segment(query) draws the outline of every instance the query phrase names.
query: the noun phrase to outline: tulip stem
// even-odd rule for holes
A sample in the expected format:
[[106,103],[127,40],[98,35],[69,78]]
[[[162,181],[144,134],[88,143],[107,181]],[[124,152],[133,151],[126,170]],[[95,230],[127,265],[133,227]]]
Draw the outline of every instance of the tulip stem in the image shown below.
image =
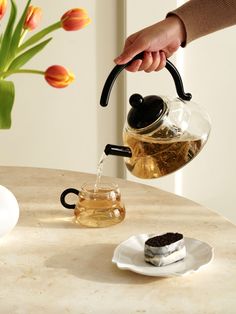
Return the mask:
[[23,43],[24,39],[28,32],[28,29],[24,29],[21,34],[19,43],[18,47],[19,46]]
[[0,79],[1,77],[5,78],[13,74],[25,74],[23,73],[37,74],[44,75],[45,73],[44,71],[29,69],[18,69],[20,70],[15,70],[4,72],[0,72]]
[[36,43],[44,37],[50,33],[60,28],[61,28],[61,21],[59,21],[45,28],[34,35],[27,40],[18,47],[18,53],[19,53],[28,47],[31,46]]

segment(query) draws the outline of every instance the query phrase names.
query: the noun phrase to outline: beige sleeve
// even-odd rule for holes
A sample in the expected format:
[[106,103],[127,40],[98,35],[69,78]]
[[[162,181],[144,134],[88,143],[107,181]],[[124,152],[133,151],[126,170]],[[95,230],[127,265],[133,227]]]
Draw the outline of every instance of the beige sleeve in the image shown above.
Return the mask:
[[181,19],[184,24],[186,32],[186,42],[181,46],[184,46],[194,40],[205,35],[212,33],[216,31],[236,24],[236,0],[190,0],[175,10],[167,14],[167,16],[172,15],[177,15]]

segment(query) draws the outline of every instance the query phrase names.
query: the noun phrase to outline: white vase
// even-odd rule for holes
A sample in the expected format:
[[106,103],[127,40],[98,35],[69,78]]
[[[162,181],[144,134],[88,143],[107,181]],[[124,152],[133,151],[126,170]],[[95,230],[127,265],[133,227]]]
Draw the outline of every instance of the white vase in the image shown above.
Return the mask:
[[19,217],[19,206],[17,201],[15,197],[11,191],[5,187],[0,185],[0,237],[2,237],[7,234],[14,228],[18,221]]

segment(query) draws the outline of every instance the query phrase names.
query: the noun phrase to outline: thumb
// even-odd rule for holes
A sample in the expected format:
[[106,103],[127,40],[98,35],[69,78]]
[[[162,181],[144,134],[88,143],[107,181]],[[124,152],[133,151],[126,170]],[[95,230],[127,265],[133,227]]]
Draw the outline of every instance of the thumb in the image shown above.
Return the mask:
[[141,46],[135,43],[134,43],[131,45],[122,52],[118,57],[114,59],[114,62],[118,64],[124,64],[132,60],[135,56],[143,51],[144,51],[144,47]]

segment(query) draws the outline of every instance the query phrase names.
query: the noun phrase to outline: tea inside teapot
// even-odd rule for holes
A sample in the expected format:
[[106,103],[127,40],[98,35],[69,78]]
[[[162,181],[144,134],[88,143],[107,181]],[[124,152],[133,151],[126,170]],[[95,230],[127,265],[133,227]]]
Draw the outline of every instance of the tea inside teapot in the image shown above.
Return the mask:
[[128,169],[132,174],[140,178],[146,179],[157,178],[167,175],[178,170],[192,160],[200,151],[208,138],[210,125],[206,114],[204,115],[202,109],[193,102],[186,104],[182,100],[178,99],[170,100],[166,97],[162,97],[163,102],[165,109],[160,117],[148,126],[138,129],[130,126],[132,121],[129,116],[126,124],[124,128],[123,137],[124,144],[130,148],[133,155],[129,158],[125,158],[125,162]]
[[162,129],[148,137],[130,132],[124,132],[124,144],[130,147],[130,148],[133,153],[131,158],[125,158],[125,164],[130,172],[137,177],[145,179],[158,178],[173,172],[179,169],[194,158],[202,148],[202,139],[193,136],[187,132],[184,132],[181,136],[166,140],[166,138],[161,139],[157,133],[162,132],[164,134],[170,131],[164,127]]

